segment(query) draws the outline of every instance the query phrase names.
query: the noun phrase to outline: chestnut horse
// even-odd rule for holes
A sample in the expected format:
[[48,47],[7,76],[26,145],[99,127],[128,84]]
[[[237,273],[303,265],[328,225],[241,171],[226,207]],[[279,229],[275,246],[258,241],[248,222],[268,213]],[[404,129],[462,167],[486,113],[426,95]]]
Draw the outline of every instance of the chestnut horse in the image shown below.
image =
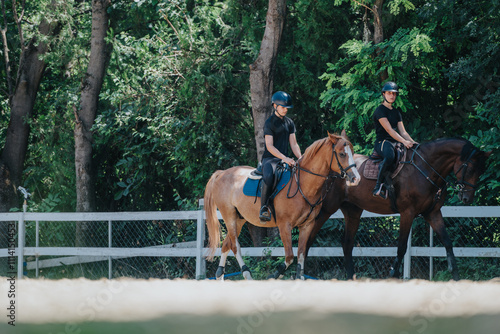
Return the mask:
[[297,162],[297,166],[292,169],[292,176],[287,186],[288,190],[279,192],[274,199],[275,214],[270,222],[262,223],[259,218],[260,201],[256,201],[255,196],[247,196],[243,194],[243,187],[250,173],[255,168],[247,166],[239,166],[217,171],[212,175],[207,184],[204,197],[206,220],[209,236],[209,253],[207,259],[212,260],[216,249],[220,243],[220,225],[216,211],[218,207],[226,226],[227,234],[222,244],[220,262],[216,275],[216,279],[223,279],[224,267],[229,251],[232,250],[241,268],[245,279],[252,279],[250,271],[243,261],[237,237],[240,233],[243,225],[247,222],[259,227],[278,227],[285,250],[285,262],[279,265],[276,272],[270,278],[279,278],[294,260],[291,230],[298,226],[299,234],[297,277],[303,279],[304,261],[307,241],[314,224],[314,219],[318,214],[322,201],[328,192],[327,185],[331,184],[329,180],[336,177],[349,178],[347,185],[356,185],[360,178],[353,159],[353,148],[343,131],[340,136],[330,134],[325,138],[318,140],[306,149],[305,153]]
[[[393,181],[396,195],[396,203],[400,213],[400,225],[397,256],[393,265],[390,269],[390,277],[399,277],[402,260],[407,249],[407,242],[413,220],[418,215],[422,215],[436,233],[446,250],[448,266],[454,280],[459,280],[459,275],[451,241],[446,230],[441,211],[447,192],[448,182],[444,179],[453,171],[457,178],[458,196],[463,203],[467,204],[472,203],[479,179],[486,169],[486,159],[491,155],[491,151],[486,153],[473,146],[469,141],[462,139],[440,139],[408,149],[409,160],[404,162],[404,166]],[[375,180],[368,180],[363,175],[357,187],[346,187],[343,180],[333,180],[334,184],[324,201],[307,245],[307,251],[313,242],[316,235],[328,218],[340,208],[345,218],[345,231],[343,242],[344,261],[348,279],[352,279],[354,274],[354,268],[352,256],[355,235],[358,229],[361,215],[364,210],[380,214],[389,214],[394,213],[391,206],[390,200],[372,196],[372,191],[375,185]],[[355,154],[355,160],[358,166],[358,170],[363,174],[364,168],[363,162],[367,157]]]

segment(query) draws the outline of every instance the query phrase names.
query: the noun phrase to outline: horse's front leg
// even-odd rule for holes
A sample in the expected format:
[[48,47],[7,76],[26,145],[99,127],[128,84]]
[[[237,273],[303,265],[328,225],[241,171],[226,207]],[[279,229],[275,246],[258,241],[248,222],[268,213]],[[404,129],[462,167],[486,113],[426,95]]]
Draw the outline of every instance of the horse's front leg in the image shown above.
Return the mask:
[[444,246],[446,250],[448,265],[448,270],[451,272],[453,280],[459,280],[459,273],[458,268],[455,257],[453,252],[452,243],[446,230],[443,218],[440,209],[436,209],[424,217],[425,219],[436,233],[439,239]]
[[304,272],[306,255],[307,255],[308,245],[311,235],[315,229],[315,219],[311,220],[311,221],[299,228],[299,239],[297,255],[297,262],[296,279],[305,280]]
[[392,267],[391,266],[389,276],[393,278],[400,278],[401,274],[400,268],[405,254],[407,250],[408,239],[414,217],[414,215],[401,213],[400,218],[400,227],[398,243],[397,256]]
[[341,207],[342,212],[344,216],[345,223],[345,227],[344,236],[342,241],[342,245],[344,256],[344,267],[345,265],[347,279],[350,280],[354,279],[355,272],[354,271],[354,264],[352,254],[355,240],[355,236],[359,227],[361,214],[362,214],[363,210],[353,204],[347,203],[349,202],[344,202]]
[[282,242],[283,242],[285,253],[285,262],[279,264],[275,272],[267,277],[268,279],[272,278],[277,279],[282,277],[284,273],[292,263],[294,258],[292,244],[292,238],[291,233],[292,227],[288,222],[278,225]]

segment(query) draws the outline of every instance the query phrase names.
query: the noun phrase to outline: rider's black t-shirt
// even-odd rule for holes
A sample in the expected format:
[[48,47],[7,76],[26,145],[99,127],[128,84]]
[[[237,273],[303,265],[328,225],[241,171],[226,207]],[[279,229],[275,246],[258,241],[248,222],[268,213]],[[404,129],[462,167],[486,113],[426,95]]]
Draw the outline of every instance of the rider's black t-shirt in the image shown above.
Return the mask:
[[398,122],[402,121],[402,117],[401,114],[400,109],[394,108],[392,110],[381,104],[375,111],[373,115],[373,119],[374,125],[376,132],[376,141],[388,140],[392,142],[396,142],[387,132],[380,123],[379,119],[383,118],[387,118],[392,128],[397,132],[397,126]]
[[[294,122],[289,118],[285,116],[283,119],[280,118],[273,113],[266,121],[264,127],[264,136],[269,135],[273,136],[273,144],[283,155],[288,155],[289,138],[290,134],[294,134],[296,130]],[[267,158],[274,157],[266,148],[262,158]]]

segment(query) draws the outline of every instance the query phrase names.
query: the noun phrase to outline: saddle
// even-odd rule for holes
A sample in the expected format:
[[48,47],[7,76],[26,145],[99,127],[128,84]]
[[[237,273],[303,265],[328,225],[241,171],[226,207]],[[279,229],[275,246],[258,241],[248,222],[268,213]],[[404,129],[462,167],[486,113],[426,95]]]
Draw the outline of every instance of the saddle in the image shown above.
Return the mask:
[[[367,158],[364,168],[363,175],[366,179],[375,180],[377,179],[379,170],[379,163],[384,159],[374,150],[372,154]],[[391,169],[392,173],[390,177],[393,179],[398,175],[404,164],[400,163],[406,160],[407,150],[402,143],[397,143],[395,146],[395,150],[396,156],[395,161]]]
[[[250,173],[244,185],[243,190],[244,195],[249,196],[261,197],[261,193],[262,171],[262,166],[260,162],[258,167]],[[269,200],[272,200],[288,183],[291,177],[291,170],[286,163],[281,163],[277,165],[277,166],[274,178],[273,190]]]

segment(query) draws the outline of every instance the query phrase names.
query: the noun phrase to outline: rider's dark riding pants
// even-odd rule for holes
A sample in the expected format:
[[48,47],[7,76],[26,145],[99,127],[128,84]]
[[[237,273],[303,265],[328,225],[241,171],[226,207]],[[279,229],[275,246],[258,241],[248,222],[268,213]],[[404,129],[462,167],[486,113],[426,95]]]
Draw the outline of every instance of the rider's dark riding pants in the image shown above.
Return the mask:
[[375,150],[379,155],[383,157],[382,161],[379,165],[379,176],[378,174],[376,189],[382,182],[383,184],[388,171],[393,164],[395,159],[395,154],[394,143],[389,141],[385,140],[383,141],[375,141]]
[[266,184],[267,186],[272,187],[273,185],[275,172],[278,164],[281,162],[281,159],[274,157],[270,158],[266,158],[262,160],[262,164],[263,180]]
[[265,206],[268,205],[268,201],[272,191],[274,181],[274,177],[277,166],[280,163],[281,159],[273,157],[269,158],[262,159],[262,164],[263,182],[261,190],[261,206]]
[[390,166],[394,163],[395,155],[394,143],[391,142],[387,140],[382,140],[384,141],[376,141],[375,144],[375,150],[379,155],[383,157],[383,158],[389,167]]

